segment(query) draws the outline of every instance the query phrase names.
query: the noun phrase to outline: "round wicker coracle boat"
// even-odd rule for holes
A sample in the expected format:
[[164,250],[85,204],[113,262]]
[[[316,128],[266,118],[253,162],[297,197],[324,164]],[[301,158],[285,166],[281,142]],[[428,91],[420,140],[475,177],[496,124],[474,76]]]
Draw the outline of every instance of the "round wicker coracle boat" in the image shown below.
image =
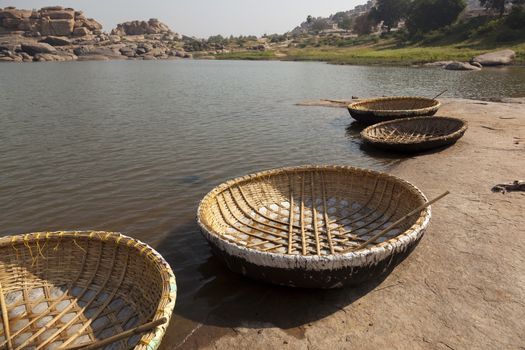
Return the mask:
[[366,124],[373,124],[395,119],[422,116],[432,116],[437,112],[441,105],[439,100],[420,97],[384,97],[382,98],[366,99],[349,105],[348,109],[352,117],[357,121]]
[[392,151],[407,152],[419,152],[428,150],[453,144],[463,136],[467,129],[467,123],[461,119],[446,117],[438,117],[434,118],[422,117],[416,117],[385,122],[373,125],[363,130],[361,135],[365,141],[377,147]]
[[118,233],[96,232],[48,232],[4,237],[0,238],[0,300],[2,308],[0,323],[0,349],[131,349],[152,350],[157,349],[163,336],[175,304],[176,286],[172,270],[160,255],[147,245]]
[[[387,174],[345,166],[306,166],[271,170],[231,180],[215,188],[201,201],[198,211],[198,222],[214,253],[223,260],[231,270],[253,278],[281,285],[312,288],[333,288],[361,283],[382,274],[403,260],[419,242],[431,218],[430,206],[419,210],[422,205],[428,204],[425,197],[417,188],[405,181]],[[395,227],[396,221],[415,209],[415,214]],[[369,241],[382,231],[385,235],[374,241]]]

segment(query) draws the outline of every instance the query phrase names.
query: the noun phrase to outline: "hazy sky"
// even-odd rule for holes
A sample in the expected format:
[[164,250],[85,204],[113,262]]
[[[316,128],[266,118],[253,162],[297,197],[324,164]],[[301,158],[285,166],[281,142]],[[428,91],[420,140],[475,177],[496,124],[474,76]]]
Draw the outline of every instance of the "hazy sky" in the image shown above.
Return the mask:
[[104,25],[104,30],[109,31],[119,23],[127,20],[157,18],[171,27],[175,32],[202,37],[218,34],[226,35],[283,33],[292,29],[306,19],[307,15],[320,16],[327,16],[339,11],[352,9],[356,5],[363,3],[367,0],[183,0],[47,0],[0,0],[0,7],[13,6],[20,8],[39,8],[44,6],[57,5],[83,10],[88,17],[92,17],[100,21]]

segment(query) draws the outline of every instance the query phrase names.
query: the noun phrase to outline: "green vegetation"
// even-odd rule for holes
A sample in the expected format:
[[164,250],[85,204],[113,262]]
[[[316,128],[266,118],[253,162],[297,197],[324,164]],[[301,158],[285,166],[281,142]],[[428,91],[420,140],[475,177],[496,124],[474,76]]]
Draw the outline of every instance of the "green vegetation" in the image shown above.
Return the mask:
[[233,60],[270,60],[280,58],[272,51],[237,51],[236,52],[226,53],[222,53],[214,56],[218,59]]
[[[215,56],[220,59],[272,60],[290,60],[323,61],[335,64],[373,64],[408,65],[450,60],[469,61],[472,57],[487,52],[507,48],[512,49],[517,52],[516,64],[525,64],[525,9],[517,4],[525,0],[503,0],[513,2],[515,6],[502,17],[490,15],[457,19],[464,6],[463,0],[412,0],[407,15],[388,14],[386,9],[395,6],[405,6],[409,0],[379,0],[376,7],[369,12],[352,18],[353,30],[359,36],[336,33],[311,33],[291,36],[291,34],[264,36],[265,45],[253,46],[245,51],[233,48],[231,53],[223,53]],[[342,12],[331,17],[332,21],[340,22],[350,19],[346,13]],[[389,27],[401,20],[405,20],[406,27],[390,32]],[[383,22],[383,31],[381,35],[371,34],[372,28]],[[310,16],[307,21],[313,22],[320,20]]]
[[419,32],[425,33],[445,27],[454,23],[457,19],[460,13],[464,10],[466,5],[463,0],[415,0],[412,4],[406,20],[406,28],[410,34],[415,35]]
[[363,35],[367,35],[371,33],[372,33],[373,29],[376,24],[376,21],[370,14],[366,13],[355,18],[353,22],[353,30],[356,34],[361,36]]
[[407,0],[377,0],[377,4],[372,10],[369,15],[377,23],[383,21],[383,25],[389,33],[392,27],[396,27],[401,20],[404,19],[411,3]]
[[366,45],[378,43],[380,41],[380,37],[372,35],[364,35],[357,37],[351,37],[343,38],[339,36],[335,35],[330,35],[322,37],[308,37],[301,40],[294,40],[293,43],[297,48],[316,47],[334,46],[335,47],[350,47],[362,45]]
[[344,12],[338,12],[332,16],[332,20],[336,22],[339,28],[346,30],[350,30],[352,27],[353,23],[352,19],[349,15]]
[[313,31],[318,32],[322,31],[323,30],[328,29],[330,28],[330,24],[328,23],[326,19],[320,18],[321,19],[316,19],[311,22],[311,27]]
[[488,16],[482,16],[458,21],[457,23],[424,34],[420,32],[415,35],[411,35],[401,32],[397,37],[398,42],[413,45],[428,46],[459,45],[472,48],[485,49],[494,49],[511,45],[518,45],[525,42],[525,12],[523,9],[515,8],[507,16],[500,18],[495,18]]
[[504,15],[506,6],[510,4],[512,4],[516,6],[520,6],[525,2],[522,0],[480,0],[481,5],[490,10],[492,10],[496,11],[499,15],[500,18]]
[[[280,51],[277,55],[274,51],[254,52],[242,51],[217,55],[216,58],[220,59],[243,60],[274,60],[305,61],[321,61],[333,64],[394,65],[411,65],[429,62],[452,60],[467,61],[473,57],[491,50],[496,47],[472,48],[451,45],[447,46],[435,46],[417,47],[413,46],[401,48],[397,48],[391,45],[378,44],[379,45],[343,48],[325,47],[316,48],[290,49]],[[517,54],[516,64],[525,64],[525,43],[504,47],[516,50]]]
[[465,61],[469,60],[474,56],[485,51],[480,50],[460,48],[451,46],[443,47],[430,47],[382,48],[378,46],[371,46],[367,47],[360,47],[337,49],[327,47],[318,49],[296,49],[288,51],[287,59],[292,60],[308,60],[323,61],[336,64],[376,64],[399,65],[410,65],[443,60],[456,60]]

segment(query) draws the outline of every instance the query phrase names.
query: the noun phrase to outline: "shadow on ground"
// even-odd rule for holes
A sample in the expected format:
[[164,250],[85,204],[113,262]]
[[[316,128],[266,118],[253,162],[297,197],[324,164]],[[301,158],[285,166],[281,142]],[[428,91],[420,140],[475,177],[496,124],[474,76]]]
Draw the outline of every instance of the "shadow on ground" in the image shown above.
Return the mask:
[[255,281],[229,271],[221,261],[213,256],[204,239],[200,234],[198,226],[194,220],[188,220],[186,223],[175,228],[160,245],[158,249],[174,269],[179,290],[174,314],[186,319],[211,326],[233,328],[237,327],[252,328],[278,327],[284,329],[294,328],[325,317],[351,304],[378,286],[390,271],[381,278],[357,287],[333,290],[310,290],[276,286]]

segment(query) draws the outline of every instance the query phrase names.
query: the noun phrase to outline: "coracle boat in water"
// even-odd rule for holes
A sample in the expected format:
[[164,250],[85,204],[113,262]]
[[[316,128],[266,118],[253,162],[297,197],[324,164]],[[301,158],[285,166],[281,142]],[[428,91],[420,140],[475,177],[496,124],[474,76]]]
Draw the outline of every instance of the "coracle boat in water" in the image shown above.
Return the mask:
[[46,232],[0,237],[0,302],[1,306],[0,331],[0,349],[35,349],[121,349],[152,350],[157,349],[163,336],[175,304],[176,292],[175,278],[170,267],[160,255],[149,246],[132,238],[117,233],[68,231],[64,232]]
[[422,116],[432,116],[437,112],[441,105],[439,100],[421,97],[415,97],[401,96],[399,97],[385,97],[369,99],[365,99],[358,102],[353,103],[348,106],[349,114],[358,122],[369,125],[395,119]]
[[345,166],[304,166],[265,171],[228,181],[218,186],[205,196],[199,206],[197,219],[203,234],[210,244],[213,251],[231,270],[253,278],[281,285],[312,288],[332,288],[358,284],[379,276],[395,266],[411,253],[422,237],[431,219],[431,210],[425,196],[413,185],[396,177],[384,173]]

